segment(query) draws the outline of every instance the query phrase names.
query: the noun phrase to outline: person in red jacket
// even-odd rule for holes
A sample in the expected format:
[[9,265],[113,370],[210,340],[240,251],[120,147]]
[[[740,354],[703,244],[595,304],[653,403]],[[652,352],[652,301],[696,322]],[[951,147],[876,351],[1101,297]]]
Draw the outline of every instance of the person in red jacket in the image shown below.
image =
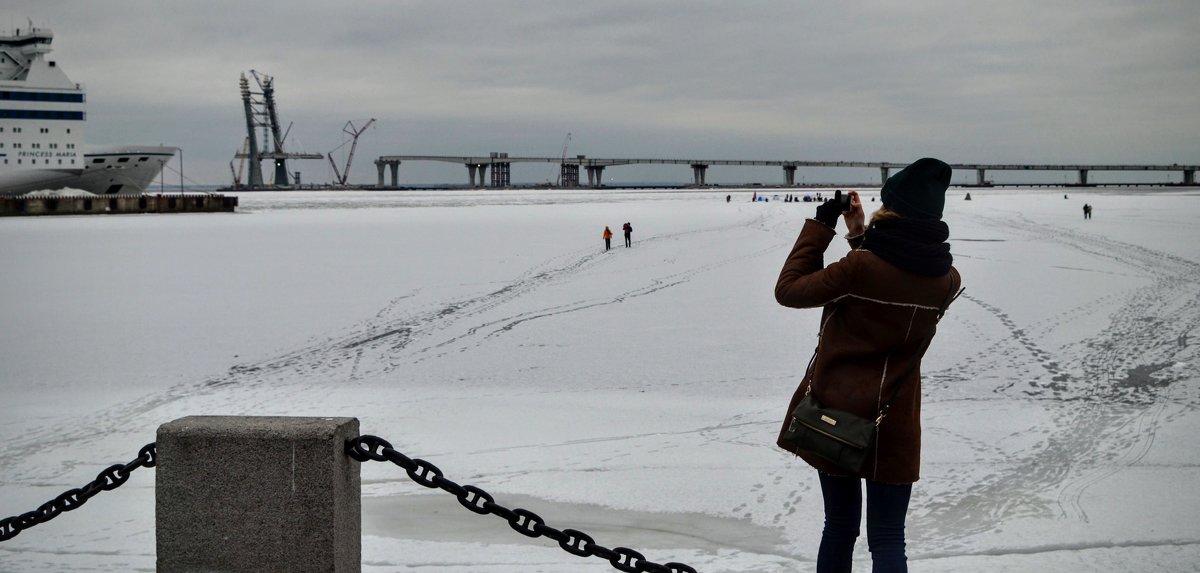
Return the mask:
[[[822,308],[817,349],[790,403],[776,444],[797,455],[818,471],[825,511],[825,523],[817,558],[817,572],[850,571],[853,550],[861,522],[863,482],[866,488],[867,538],[876,571],[906,571],[904,524],[913,483],[919,479],[920,447],[920,364],[939,317],[960,287],[961,278],[953,266],[948,242],[949,228],[941,219],[952,168],[935,158],[919,159],[888,179],[881,190],[882,206],[867,225],[859,195],[853,191],[848,212],[832,200],[818,206],[815,217],[806,221],[779,275],[775,290],[776,301],[790,308]],[[895,397],[878,426],[861,472],[853,473],[784,440],[791,412],[809,391],[820,405],[874,420],[895,389]],[[838,214],[846,220],[851,252],[826,267],[823,254],[834,237]]]
[[613,234],[608,226],[606,225],[603,232],[602,236],[605,242],[605,249],[606,251],[610,250],[611,246],[611,241]]

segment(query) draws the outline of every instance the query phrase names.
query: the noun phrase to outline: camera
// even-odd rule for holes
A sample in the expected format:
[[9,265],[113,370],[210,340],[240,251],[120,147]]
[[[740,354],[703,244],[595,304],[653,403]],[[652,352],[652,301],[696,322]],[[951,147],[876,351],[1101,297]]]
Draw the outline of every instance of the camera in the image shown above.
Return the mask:
[[838,189],[835,193],[833,200],[839,207],[842,212],[846,212],[851,210],[851,196],[848,194],[843,194],[842,190]]

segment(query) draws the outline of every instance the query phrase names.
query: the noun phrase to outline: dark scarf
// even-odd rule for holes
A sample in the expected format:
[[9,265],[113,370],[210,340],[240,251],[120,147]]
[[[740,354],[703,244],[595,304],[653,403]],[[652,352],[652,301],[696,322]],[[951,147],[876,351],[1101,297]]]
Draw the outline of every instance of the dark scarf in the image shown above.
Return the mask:
[[886,219],[875,222],[867,231],[861,248],[870,251],[891,264],[903,270],[924,276],[937,277],[945,275],[949,270],[953,261],[950,251],[950,246],[946,241],[949,235],[948,225],[939,220],[906,218]]

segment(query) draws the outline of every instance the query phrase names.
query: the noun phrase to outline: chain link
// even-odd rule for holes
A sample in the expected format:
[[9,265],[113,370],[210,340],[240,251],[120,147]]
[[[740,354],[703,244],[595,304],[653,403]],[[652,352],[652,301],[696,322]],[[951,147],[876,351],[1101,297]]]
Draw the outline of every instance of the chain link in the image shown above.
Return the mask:
[[74,488],[41,505],[35,510],[16,516],[0,519],[0,542],[10,540],[24,530],[48,521],[65,512],[74,510],[102,491],[110,491],[126,483],[133,471],[140,467],[154,467],[156,463],[156,443],[149,443],[138,452],[138,457],[126,464],[115,464],[101,471],[93,481],[80,488]]
[[646,560],[640,552],[624,547],[608,548],[598,544],[586,533],[572,529],[560,530],[550,526],[537,514],[522,508],[509,509],[495,502],[493,496],[473,485],[460,485],[444,477],[442,471],[428,461],[410,458],[392,448],[389,442],[376,436],[364,435],[346,442],[346,454],[358,462],[375,461],[386,461],[403,468],[412,480],[428,488],[439,488],[456,496],[463,507],[479,515],[491,514],[502,518],[517,532],[531,538],[546,537],[557,542],[564,551],[580,557],[598,557],[606,560],[617,570],[628,573],[698,573],[695,569],[685,564],[673,562],[661,564]]

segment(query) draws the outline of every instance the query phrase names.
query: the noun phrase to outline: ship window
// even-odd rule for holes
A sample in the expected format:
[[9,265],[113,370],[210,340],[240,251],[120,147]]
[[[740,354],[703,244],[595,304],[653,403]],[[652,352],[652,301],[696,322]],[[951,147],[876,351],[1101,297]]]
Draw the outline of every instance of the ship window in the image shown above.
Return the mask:
[[71,159],[71,164],[75,164],[75,159]]
[[69,127],[67,130],[66,128],[66,133],[69,134],[71,133],[71,129]]
[[58,159],[58,164],[61,165],[62,163],[62,159]]
[[106,162],[104,158],[93,158],[92,163],[98,164]]
[[140,162],[144,162],[148,160],[150,158],[146,157],[141,157],[137,160]]
[[128,157],[122,157],[118,159],[119,164],[120,163],[125,163],[129,161],[131,159]]

